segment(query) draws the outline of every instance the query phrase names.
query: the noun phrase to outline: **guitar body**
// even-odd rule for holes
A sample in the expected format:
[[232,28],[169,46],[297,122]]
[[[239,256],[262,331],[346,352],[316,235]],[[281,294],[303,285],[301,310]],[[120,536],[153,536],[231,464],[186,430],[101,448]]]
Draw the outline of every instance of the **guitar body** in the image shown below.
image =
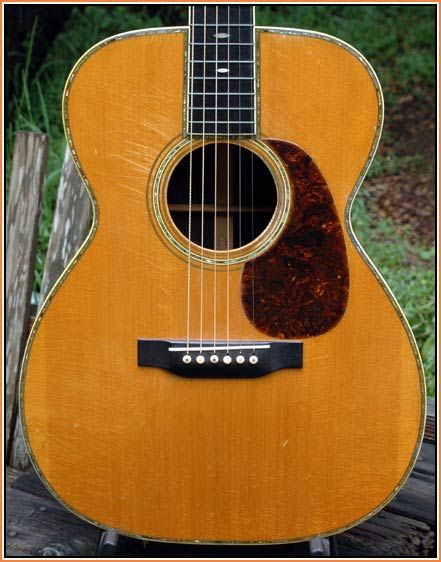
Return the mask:
[[[346,256],[341,265],[347,284],[335,294],[334,320],[313,332],[323,318],[312,318],[310,331],[298,337],[303,343],[303,368],[278,370],[260,378],[185,378],[166,371],[137,365],[138,338],[185,340],[187,333],[187,261],[159,229],[151,201],[154,179],[163,161],[183,139],[186,28],[128,33],[92,49],[77,64],[67,84],[64,111],[66,130],[75,158],[94,199],[94,224],[88,240],[50,295],[36,321],[26,351],[21,383],[21,408],[25,438],[35,467],[53,494],[72,511],[94,523],[128,534],[157,540],[234,543],[300,541],[318,534],[333,534],[354,525],[378,511],[394,496],[410,473],[421,443],[424,421],[424,380],[414,339],[398,305],[357,242],[349,224],[349,204],[375,152],[382,121],[381,95],[375,76],[360,55],[347,46],[320,34],[258,29],[259,85],[259,139],[268,147],[291,186],[293,199],[284,229],[255,263],[256,282],[271,302],[271,284],[265,284],[264,272],[273,272],[274,285],[287,303],[302,290],[288,264],[284,270],[274,257],[301,201],[295,201],[295,187],[305,181],[306,191],[318,180],[337,227],[336,250]],[[223,306],[229,274],[229,323],[232,340],[263,341],[287,337],[270,323],[271,310],[257,310],[253,323],[247,313],[247,286],[253,273],[244,262],[217,269],[218,306],[217,333],[224,338],[227,321]],[[201,290],[203,285],[204,340],[213,338],[213,269],[193,262],[190,301],[191,339],[198,340]]]

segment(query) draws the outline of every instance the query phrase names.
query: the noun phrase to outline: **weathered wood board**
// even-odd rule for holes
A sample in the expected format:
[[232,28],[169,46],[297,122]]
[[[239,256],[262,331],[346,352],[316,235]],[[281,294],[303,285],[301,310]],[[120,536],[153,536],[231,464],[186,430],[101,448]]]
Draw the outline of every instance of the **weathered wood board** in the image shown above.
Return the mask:
[[[20,490],[20,481],[23,476],[15,480],[11,487],[7,487],[6,502],[6,548],[8,556],[36,556],[41,555],[94,556],[98,542],[100,533],[99,529],[83,521],[66,510],[45,492],[44,487],[33,472],[32,477],[26,476],[28,491]],[[32,487],[29,483],[31,478],[34,483]],[[7,468],[7,474],[12,469]]]
[[7,210],[6,231],[6,349],[5,357],[6,367],[6,384],[5,407],[6,421],[5,450],[8,455],[11,436],[14,430],[16,409],[16,392],[22,354],[26,338],[31,296],[33,284],[39,222],[48,149],[48,140],[45,135],[25,132],[18,132],[15,140],[12,172]]

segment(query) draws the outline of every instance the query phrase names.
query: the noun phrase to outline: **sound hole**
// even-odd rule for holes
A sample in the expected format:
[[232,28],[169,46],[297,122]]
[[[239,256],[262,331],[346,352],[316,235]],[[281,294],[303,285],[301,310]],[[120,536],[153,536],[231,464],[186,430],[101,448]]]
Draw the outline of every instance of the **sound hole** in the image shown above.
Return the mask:
[[[184,236],[188,238],[189,232],[189,193],[190,159],[192,170],[191,193],[192,197],[191,212],[191,241],[200,246],[214,250],[223,250],[239,248],[248,244],[261,234],[269,224],[276,208],[277,200],[277,191],[273,177],[268,167],[262,159],[251,151],[238,145],[221,142],[207,144],[204,149],[198,148],[180,160],[171,174],[167,194],[168,207],[174,223]],[[202,232],[202,220],[204,225]]]

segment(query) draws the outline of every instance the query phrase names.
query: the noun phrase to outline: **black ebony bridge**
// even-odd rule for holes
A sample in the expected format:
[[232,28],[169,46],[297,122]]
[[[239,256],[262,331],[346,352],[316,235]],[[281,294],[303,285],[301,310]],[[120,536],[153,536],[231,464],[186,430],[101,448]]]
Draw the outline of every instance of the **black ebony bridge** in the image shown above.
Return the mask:
[[253,378],[260,377],[281,369],[300,369],[303,365],[303,343],[296,341],[288,341],[284,342],[272,341],[247,342],[241,341],[217,341],[215,347],[212,340],[202,342],[192,341],[188,344],[182,340],[160,340],[138,339],[138,366],[162,368],[180,376],[191,378]]

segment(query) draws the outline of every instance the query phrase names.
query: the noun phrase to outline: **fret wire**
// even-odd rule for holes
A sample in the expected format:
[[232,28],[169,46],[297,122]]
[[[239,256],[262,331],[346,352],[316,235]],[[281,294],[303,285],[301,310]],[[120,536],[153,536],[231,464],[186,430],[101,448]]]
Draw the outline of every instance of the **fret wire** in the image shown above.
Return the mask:
[[[226,24],[219,24],[218,27],[238,27],[246,27],[251,28],[253,27],[251,23],[249,24],[230,24],[224,23]],[[209,23],[205,24],[200,23],[196,24],[193,24],[194,27],[216,27],[217,24],[211,24]]]
[[202,94],[202,92],[193,92],[195,96],[197,95],[205,95],[205,96],[209,95],[228,96],[253,96],[255,95],[255,91],[254,91],[246,93],[246,92],[237,93],[231,92],[220,93],[210,92],[206,92]]
[[[239,110],[244,111],[254,111],[254,107],[248,107],[250,108],[244,107],[225,107],[221,107],[217,106],[217,111],[227,111],[225,110],[235,111]],[[190,106],[189,105],[188,109],[193,109],[197,111],[201,109],[201,108]],[[215,111],[215,108],[206,107],[206,111]]]
[[245,124],[254,124],[254,121],[230,121],[232,120],[226,121],[206,121],[208,120],[202,121],[195,120],[191,120],[189,121],[193,124],[220,124],[227,124],[231,123],[238,124],[240,123]]
[[[192,76],[193,81],[194,80],[217,80],[221,79],[238,80],[255,80],[255,77],[243,77],[213,76],[206,76],[204,77]],[[222,94],[222,91],[217,93]]]
[[[232,43],[225,43],[219,44],[217,45],[221,47],[234,46],[254,46],[255,43],[243,42],[234,42]],[[190,45],[199,46],[216,46],[216,44],[215,43],[203,42],[190,42]]]
[[218,63],[219,64],[254,64],[254,60],[250,59],[248,60],[206,60],[208,61],[200,60],[190,60],[190,62],[195,63],[199,63],[214,64]]

